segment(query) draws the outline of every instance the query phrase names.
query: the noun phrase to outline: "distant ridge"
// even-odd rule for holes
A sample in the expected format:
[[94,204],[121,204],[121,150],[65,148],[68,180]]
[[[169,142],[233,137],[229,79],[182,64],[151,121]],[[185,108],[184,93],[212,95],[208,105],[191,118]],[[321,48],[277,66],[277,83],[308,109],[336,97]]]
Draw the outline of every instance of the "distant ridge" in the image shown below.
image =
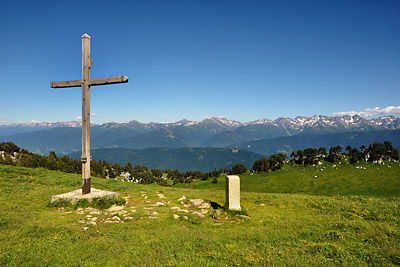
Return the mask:
[[[240,146],[239,144],[261,140],[284,137],[308,135],[310,136],[351,132],[370,132],[400,129],[400,118],[392,116],[385,116],[368,120],[357,115],[350,116],[334,117],[316,115],[311,117],[279,118],[273,121],[268,119],[262,119],[250,122],[244,123],[220,117],[211,117],[198,122],[185,120],[171,123],[143,123],[133,120],[127,123],[107,123],[100,125],[91,125],[91,148],[98,148],[117,147],[133,149],[140,149],[154,147],[176,148],[189,147],[207,147],[224,148]],[[68,122],[64,123],[37,123],[18,125],[0,125],[0,141],[12,141],[18,145],[36,153],[45,154],[54,151],[58,154],[68,154],[81,149],[80,122]],[[283,146],[277,150],[284,150]]]

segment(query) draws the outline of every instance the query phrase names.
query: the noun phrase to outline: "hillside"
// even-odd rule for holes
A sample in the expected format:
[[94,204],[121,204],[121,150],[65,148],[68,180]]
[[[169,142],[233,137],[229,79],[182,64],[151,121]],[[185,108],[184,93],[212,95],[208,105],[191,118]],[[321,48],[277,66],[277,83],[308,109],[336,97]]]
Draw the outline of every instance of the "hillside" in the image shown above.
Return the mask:
[[[176,169],[183,171],[196,170],[206,172],[216,169],[232,168],[234,164],[242,164],[251,168],[255,160],[259,160],[262,156],[258,154],[244,150],[233,153],[231,149],[217,148],[179,148],[175,149],[167,148],[150,148],[135,150],[120,148],[105,148],[103,149],[94,149],[91,151],[92,159],[97,160],[105,160],[111,163],[117,163],[121,165],[126,165],[129,161],[134,166],[136,165],[145,166],[150,169],[152,168],[164,170],[167,169]],[[81,155],[79,151],[69,155],[75,159],[79,159]]]
[[367,145],[377,142],[383,143],[386,140],[391,142],[395,148],[400,148],[400,129],[395,130],[389,130],[365,132],[349,132],[332,134],[314,135],[299,135],[275,138],[260,140],[258,140],[230,146],[233,148],[238,149],[244,149],[267,156],[278,153],[285,153],[289,155],[294,151],[311,147],[316,148],[322,147],[327,148],[339,145],[343,147],[343,149],[348,145],[358,148],[362,145]]
[[[400,162],[389,162],[383,165],[379,165],[368,163],[350,165],[346,164],[333,164],[325,162],[322,166],[306,167],[297,165],[293,167],[286,164],[282,170],[267,173],[263,172],[259,173],[248,173],[240,175],[241,181],[241,191],[250,192],[299,194],[332,196],[343,195],[351,196],[400,197]],[[210,181],[195,181],[188,185],[184,184],[178,184],[174,186],[183,188],[188,187],[195,189],[208,190],[223,190],[225,185],[222,178],[219,183],[210,183]]]
[[[399,223],[398,204],[400,199],[392,195],[375,197],[369,195],[349,196],[336,196],[339,192],[332,188],[328,192],[333,196],[300,194],[266,193],[241,191],[241,205],[248,217],[225,212],[221,209],[207,209],[203,218],[194,212],[201,210],[193,206],[184,207],[178,199],[186,195],[185,205],[191,204],[190,199],[199,199],[224,204],[225,191],[214,188],[192,189],[125,183],[92,177],[92,185],[97,188],[119,192],[128,200],[126,206],[114,211],[89,208],[83,209],[48,207],[50,196],[75,190],[81,186],[81,176],[39,169],[29,169],[0,165],[0,223],[2,234],[0,238],[0,266],[48,265],[52,266],[75,265],[85,266],[94,264],[113,266],[164,266],[168,265],[201,266],[268,266],[300,265],[317,266],[394,266],[400,264]],[[342,176],[335,179],[341,179],[356,191],[349,191],[350,195],[358,191],[360,183],[347,176]],[[293,187],[290,179],[281,179],[275,190]],[[251,180],[268,179],[268,177],[242,177],[242,187],[246,188]],[[377,179],[376,174],[367,168],[364,173],[368,180]],[[390,187],[394,180],[383,179],[379,186]],[[381,168],[379,174],[385,177],[389,168]],[[112,216],[121,218],[121,222],[108,222]],[[222,187],[223,180],[222,176],[216,186]],[[156,202],[162,202],[166,206],[156,206]],[[175,206],[188,212],[176,211]],[[397,182],[393,188],[400,192]],[[203,181],[213,186],[210,181]]]

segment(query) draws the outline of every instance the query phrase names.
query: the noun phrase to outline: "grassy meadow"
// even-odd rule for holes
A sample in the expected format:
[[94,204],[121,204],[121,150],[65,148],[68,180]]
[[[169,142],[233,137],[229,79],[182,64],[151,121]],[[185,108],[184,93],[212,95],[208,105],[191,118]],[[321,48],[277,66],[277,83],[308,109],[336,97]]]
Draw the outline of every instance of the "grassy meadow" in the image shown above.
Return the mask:
[[[0,165],[0,266],[78,265],[83,266],[279,266],[285,265],[304,266],[395,266],[400,264],[400,165],[395,163],[387,165],[328,165],[306,168],[285,166],[283,170],[267,174],[241,175],[241,205],[245,212],[239,214],[209,207],[203,217],[198,214],[199,209],[190,204],[190,199],[202,199],[224,205],[224,177],[220,177],[217,184],[211,183],[212,179],[168,187],[153,185],[142,185],[92,177],[92,187],[119,192],[128,201],[122,210],[65,209],[49,206],[50,196],[78,189],[81,185],[81,175],[68,174],[40,169],[30,169]],[[119,217],[123,223],[106,223],[109,217]],[[187,200],[177,200],[186,195]],[[92,223],[96,215],[96,224]]]

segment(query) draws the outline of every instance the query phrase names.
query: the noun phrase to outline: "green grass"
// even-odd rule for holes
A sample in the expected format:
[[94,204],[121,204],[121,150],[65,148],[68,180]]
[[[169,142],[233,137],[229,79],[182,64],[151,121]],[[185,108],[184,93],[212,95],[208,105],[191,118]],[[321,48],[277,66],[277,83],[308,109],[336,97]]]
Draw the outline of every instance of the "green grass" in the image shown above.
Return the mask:
[[[374,172],[372,166],[367,166],[380,182],[372,183],[372,177],[362,181],[356,171],[346,166],[337,169],[339,176],[327,172],[326,180],[343,175],[348,181],[341,182],[338,191],[325,189],[322,182],[317,183],[315,188],[306,186],[309,182],[294,184],[302,187],[298,193],[282,194],[295,185],[287,184],[296,181],[292,177],[313,177],[315,169],[286,170],[264,176],[248,175],[242,176],[241,206],[252,219],[245,219],[223,211],[211,211],[203,218],[190,214],[187,220],[181,217],[175,221],[171,207],[182,206],[177,199],[184,195],[189,198],[200,198],[224,205],[223,181],[216,184],[204,180],[191,185],[197,189],[132,184],[97,178],[92,179],[92,187],[119,192],[124,197],[129,197],[125,208],[126,212],[136,208],[133,219],[122,224],[99,223],[95,225],[88,225],[86,232],[80,222],[87,214],[79,214],[74,210],[49,207],[48,203],[52,195],[64,193],[79,188],[81,184],[81,176],[38,169],[28,169],[0,165],[0,266],[60,265],[101,266],[248,266],[252,265],[349,266],[394,266],[400,264],[400,215],[398,191],[398,167],[383,168]],[[164,194],[170,203],[163,207],[153,207],[153,211],[157,211],[159,219],[149,219],[146,208],[159,200],[157,193]],[[275,185],[275,193],[257,192],[257,182],[262,187]],[[394,184],[393,188],[385,198],[384,190]],[[341,187],[349,184],[347,192]]]
[[[396,162],[389,162],[388,164],[382,165],[377,165],[366,163],[358,165],[340,164],[325,164],[320,166],[310,167],[292,167],[286,164],[283,169],[275,172],[253,174],[249,173],[240,176],[241,180],[241,191],[250,192],[279,193],[291,193],[332,196],[339,195],[352,195],[365,196],[388,197],[400,197],[400,163]],[[216,184],[211,183],[212,179],[204,181],[196,181],[190,184],[179,184],[175,187],[183,187],[206,190],[224,190],[225,186],[225,178],[221,176]]]

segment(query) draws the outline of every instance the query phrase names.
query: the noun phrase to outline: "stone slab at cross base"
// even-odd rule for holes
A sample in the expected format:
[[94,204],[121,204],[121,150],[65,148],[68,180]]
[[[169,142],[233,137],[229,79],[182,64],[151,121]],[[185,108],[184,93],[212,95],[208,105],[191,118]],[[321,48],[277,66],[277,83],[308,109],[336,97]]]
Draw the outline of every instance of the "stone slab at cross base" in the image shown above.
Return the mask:
[[240,203],[240,179],[238,176],[234,175],[228,175],[225,180],[226,184],[225,183],[226,189],[226,201],[225,206],[230,210],[235,210],[239,211],[241,210]]
[[80,189],[66,193],[58,195],[52,196],[51,201],[52,202],[56,201],[57,200],[64,199],[67,201],[71,202],[72,204],[76,204],[79,199],[88,199],[89,203],[90,201],[91,203],[94,198],[115,198],[120,196],[120,194],[115,192],[96,189],[95,188],[91,188],[91,192],[87,194],[83,195],[82,194],[82,189]]

